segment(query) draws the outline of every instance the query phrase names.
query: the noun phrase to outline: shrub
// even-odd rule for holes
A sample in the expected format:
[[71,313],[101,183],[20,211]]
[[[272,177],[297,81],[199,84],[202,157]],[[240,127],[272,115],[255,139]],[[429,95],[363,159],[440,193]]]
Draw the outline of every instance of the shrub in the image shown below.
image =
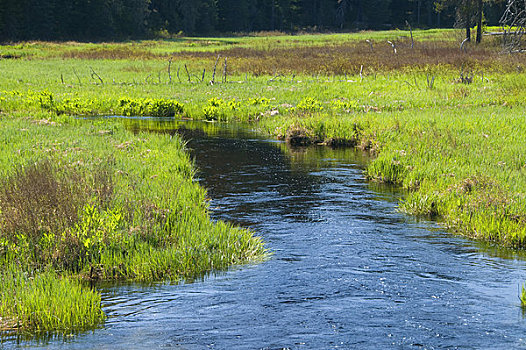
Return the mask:
[[0,253],[11,254],[23,262],[25,258],[38,266],[51,264],[60,269],[75,271],[81,271],[83,262],[91,263],[99,258],[104,246],[109,244],[113,234],[122,226],[123,218],[121,211],[110,207],[110,203],[114,195],[113,177],[107,165],[95,167],[91,174],[82,174],[71,168],[61,167],[47,159],[24,167],[18,167],[10,177],[0,181]]
[[299,102],[295,108],[295,110],[299,111],[312,112],[321,112],[324,108],[321,103],[321,102],[311,97],[307,97],[305,98]]
[[184,108],[182,104],[174,100],[162,99],[137,99],[121,98],[119,101],[119,109],[122,114],[128,116],[142,116],[165,117],[173,117],[182,114],[184,110]]
[[29,249],[38,254],[54,234],[62,232],[67,228],[72,226],[77,222],[79,210],[88,200],[89,195],[85,189],[85,184],[81,176],[72,169],[61,169],[49,160],[45,160],[25,167],[18,167],[10,177],[0,181],[0,237],[10,242],[22,241],[26,242]]

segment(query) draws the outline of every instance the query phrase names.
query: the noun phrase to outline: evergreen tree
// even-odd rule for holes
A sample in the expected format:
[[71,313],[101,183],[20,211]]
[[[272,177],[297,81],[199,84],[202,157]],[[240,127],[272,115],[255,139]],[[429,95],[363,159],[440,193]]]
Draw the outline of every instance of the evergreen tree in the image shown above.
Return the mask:
[[[70,39],[85,40],[137,38],[159,30],[166,30],[173,33],[183,31],[187,34],[207,34],[218,32],[269,30],[294,31],[303,29],[342,30],[342,29],[404,27],[407,20],[415,27],[422,26],[432,27],[452,24],[456,15],[457,23],[462,24],[466,30],[466,37],[471,38],[470,28],[477,22],[477,40],[481,39],[482,18],[488,19],[489,23],[497,24],[505,5],[503,0],[45,0],[0,0],[0,40],[57,39]],[[435,12],[435,3],[440,12]]]

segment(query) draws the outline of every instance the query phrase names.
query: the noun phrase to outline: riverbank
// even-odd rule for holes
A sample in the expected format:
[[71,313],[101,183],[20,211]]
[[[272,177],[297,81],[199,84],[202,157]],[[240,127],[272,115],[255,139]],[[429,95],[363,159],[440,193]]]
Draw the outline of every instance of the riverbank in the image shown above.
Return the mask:
[[194,168],[181,140],[177,135],[131,134],[118,122],[99,120],[80,120],[64,116],[53,122],[53,115],[40,113],[29,118],[2,118],[0,163],[2,186],[0,192],[0,263],[3,284],[0,293],[2,317],[8,320],[3,327],[23,331],[69,331],[93,328],[103,321],[99,294],[83,284],[82,280],[178,281],[199,278],[212,270],[222,270],[234,264],[242,264],[263,259],[266,253],[261,240],[248,231],[222,222],[211,222],[207,213],[206,192],[193,180]]
[[525,132],[524,125],[525,108],[493,107],[480,107],[466,111],[435,109],[420,111],[377,113],[336,119],[321,115],[282,117],[266,120],[261,124],[265,130],[282,138],[287,138],[293,141],[334,143],[338,144],[348,142],[375,155],[375,159],[366,167],[366,175],[369,180],[397,184],[407,190],[407,194],[399,206],[400,210],[413,215],[424,216],[439,220],[450,229],[470,237],[514,248],[524,249],[526,234],[526,204],[525,200],[526,190],[526,160],[523,149]]

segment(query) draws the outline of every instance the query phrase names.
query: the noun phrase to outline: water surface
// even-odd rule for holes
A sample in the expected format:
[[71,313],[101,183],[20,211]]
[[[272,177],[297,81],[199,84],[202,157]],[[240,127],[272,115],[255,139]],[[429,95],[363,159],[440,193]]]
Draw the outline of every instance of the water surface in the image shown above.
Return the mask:
[[[105,310],[109,317],[103,328],[87,334],[61,339],[19,344],[24,347],[60,349],[131,349],[137,348],[214,349],[412,349],[497,349],[526,348],[526,326],[517,295],[517,285],[526,279],[525,260],[509,252],[492,248],[446,233],[432,222],[420,222],[396,212],[396,203],[400,195],[389,189],[367,184],[363,179],[363,168],[368,157],[348,149],[334,150],[322,147],[292,150],[282,144],[235,127],[204,126],[208,133],[190,130],[191,124],[182,132],[199,169],[198,180],[208,189],[213,217],[249,227],[263,237],[273,254],[270,260],[261,264],[240,267],[208,277],[201,281],[179,285],[122,285],[102,288]],[[145,122],[147,126],[160,132],[167,124]],[[14,347],[14,340],[8,340],[3,346]]]

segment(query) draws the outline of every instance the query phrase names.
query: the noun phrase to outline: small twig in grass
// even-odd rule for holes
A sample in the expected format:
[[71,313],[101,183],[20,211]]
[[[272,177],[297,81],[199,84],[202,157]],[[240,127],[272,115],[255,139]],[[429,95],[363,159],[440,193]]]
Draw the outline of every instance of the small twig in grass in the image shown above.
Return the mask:
[[104,85],[104,83],[102,79],[95,71],[92,67],[88,67],[91,69],[91,78],[94,79],[94,77],[98,78],[102,85]]
[[148,81],[151,76],[151,74],[149,74],[145,79],[145,83],[148,84],[149,82]]
[[169,61],[168,70],[169,84],[173,83],[172,82],[171,69],[172,62],[172,58],[170,58]]
[[181,83],[180,74],[180,67],[178,67],[177,71],[177,75],[176,73],[179,83]]
[[65,84],[64,81],[63,75],[61,72],[61,81],[63,85]]
[[274,77],[269,80],[269,82],[272,82],[276,80],[277,78],[282,77],[284,76],[281,74],[276,74]]
[[397,54],[397,52],[396,45],[392,42],[388,40],[387,43],[389,43],[391,46],[393,50],[393,53],[396,54]]
[[470,38],[467,38],[463,40],[460,46],[460,50],[465,52],[466,50],[465,44],[470,41]]
[[371,52],[374,52],[373,44],[372,44],[371,40],[367,39],[366,42],[369,44]]
[[203,69],[202,78],[201,79],[201,83],[204,81],[206,72],[206,69]]
[[416,76],[414,78],[415,85],[420,91],[420,88],[417,81]]
[[81,80],[74,67],[73,70],[73,71],[79,82],[79,85],[82,86]]
[[433,89],[434,86],[435,76],[432,76],[430,80],[430,77],[428,73],[427,75],[427,85],[429,89]]
[[215,82],[215,78],[217,65],[219,60],[221,56],[219,55],[218,55],[214,65],[213,73],[211,82],[209,82],[213,85]]
[[188,82],[190,83],[191,81],[191,77],[186,64],[184,65],[185,69],[185,70],[187,74],[188,78]]
[[228,70],[227,66],[228,62],[227,63],[227,59],[225,56],[225,59],[223,69],[223,78],[222,82],[225,83],[227,82],[227,76]]
[[363,65],[361,65],[360,70],[360,79],[362,82],[363,78]]

